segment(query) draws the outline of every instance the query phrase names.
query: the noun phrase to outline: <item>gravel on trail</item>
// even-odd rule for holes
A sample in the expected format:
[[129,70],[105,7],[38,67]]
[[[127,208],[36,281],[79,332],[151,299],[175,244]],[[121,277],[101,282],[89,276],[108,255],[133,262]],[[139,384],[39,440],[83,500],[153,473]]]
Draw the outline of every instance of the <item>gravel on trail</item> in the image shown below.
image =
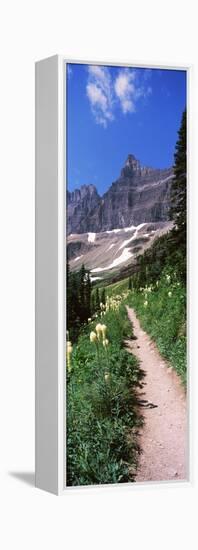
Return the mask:
[[140,362],[140,366],[145,373],[142,384],[142,388],[138,390],[138,399],[141,413],[144,418],[144,423],[143,427],[139,432],[139,442],[141,450],[136,478],[136,482],[151,481],[185,480],[188,478],[187,463],[187,417],[186,398],[185,391],[178,375],[168,364],[165,359],[161,356],[155,344],[151,339],[146,332],[142,330],[140,323],[133,309],[127,307],[128,316],[133,326],[133,330],[135,339],[127,340],[127,350],[139,358]]

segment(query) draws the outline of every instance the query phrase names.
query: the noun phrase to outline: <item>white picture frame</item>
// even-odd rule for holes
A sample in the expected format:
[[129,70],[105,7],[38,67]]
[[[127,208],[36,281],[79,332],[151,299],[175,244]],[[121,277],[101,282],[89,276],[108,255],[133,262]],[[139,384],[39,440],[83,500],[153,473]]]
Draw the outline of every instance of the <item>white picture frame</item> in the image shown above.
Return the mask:
[[[36,86],[35,90],[36,100],[36,276],[36,302],[35,306],[36,324],[36,391],[35,410],[36,424],[35,455],[36,487],[60,495],[72,488],[66,488],[66,376],[65,371],[66,335],[66,256],[65,252],[66,222],[66,88],[66,63],[95,63],[83,61],[67,61],[65,57],[56,55],[36,63]],[[146,63],[131,63],[131,66],[154,68],[182,69],[187,71],[187,100],[189,113],[189,106],[190,66],[163,66]],[[188,409],[189,411],[190,379],[188,374]],[[134,488],[134,484],[122,485]],[[111,62],[104,65],[117,65]],[[188,161],[188,179],[190,169]],[[130,66],[126,63],[118,65]],[[182,485],[188,484],[185,480]]]
[[65,301],[65,212],[64,157],[64,66],[63,59],[58,56],[53,57],[36,63],[36,304],[35,308],[36,320],[36,428],[35,454],[36,486],[56,494],[61,494],[66,484],[65,475],[66,448],[64,436],[66,428],[65,423],[65,323],[64,319]]

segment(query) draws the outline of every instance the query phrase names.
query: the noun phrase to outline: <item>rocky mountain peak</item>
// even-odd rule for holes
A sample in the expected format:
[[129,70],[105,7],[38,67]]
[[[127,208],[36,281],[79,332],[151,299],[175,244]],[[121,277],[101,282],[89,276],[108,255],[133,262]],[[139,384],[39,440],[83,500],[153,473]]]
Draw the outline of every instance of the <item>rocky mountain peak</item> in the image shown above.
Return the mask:
[[81,196],[82,198],[86,196],[93,197],[91,196],[98,195],[98,193],[96,187],[92,184],[85,184],[80,187]]
[[133,154],[129,154],[122,169],[120,177],[115,181],[112,184],[101,198],[95,186],[91,184],[82,186],[78,189],[67,194],[68,202],[67,218],[68,220],[68,233],[77,233],[100,232],[137,225],[142,223],[161,222],[167,221],[169,217],[170,195],[170,187],[173,174],[172,168],[162,169],[155,169],[142,166]]
[[67,192],[68,202],[71,203],[75,203],[84,200],[84,199],[91,200],[95,198],[99,197],[96,187],[92,184],[83,184],[80,188],[70,192],[70,191]]
[[129,154],[125,162],[124,166],[121,171],[121,177],[129,177],[134,175],[135,174],[140,174],[141,170],[141,166],[139,160],[137,160],[135,156],[131,154]]

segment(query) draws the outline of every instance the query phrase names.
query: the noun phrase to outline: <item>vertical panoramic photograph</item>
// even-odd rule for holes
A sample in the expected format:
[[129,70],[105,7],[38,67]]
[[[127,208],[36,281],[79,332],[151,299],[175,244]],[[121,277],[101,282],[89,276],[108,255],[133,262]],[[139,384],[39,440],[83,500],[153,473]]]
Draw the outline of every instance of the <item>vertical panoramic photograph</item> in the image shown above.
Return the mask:
[[187,70],[177,69],[116,66],[71,63],[66,65],[66,322],[66,486],[73,486],[170,481],[188,480],[188,392],[186,300],[187,260]]

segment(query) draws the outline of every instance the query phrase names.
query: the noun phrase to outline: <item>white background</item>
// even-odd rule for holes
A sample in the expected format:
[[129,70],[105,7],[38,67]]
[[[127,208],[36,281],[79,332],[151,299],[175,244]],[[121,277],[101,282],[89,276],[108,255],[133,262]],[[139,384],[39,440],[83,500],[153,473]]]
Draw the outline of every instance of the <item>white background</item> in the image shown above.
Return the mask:
[[[17,548],[21,550],[65,548],[82,550],[123,549],[133,548],[155,550],[197,548],[197,508],[198,504],[196,467],[198,455],[197,435],[195,422],[197,414],[196,393],[196,310],[195,306],[197,271],[195,260],[196,215],[198,202],[195,129],[197,125],[198,69],[196,55],[197,19],[193,0],[184,3],[180,0],[121,1],[93,0],[72,1],[29,0],[2,0],[0,17],[1,63],[0,67],[1,83],[0,120],[1,142],[0,258],[1,264],[0,305],[1,321],[0,334],[1,370],[0,393],[0,440],[1,486],[0,490],[1,512],[0,542],[3,550]],[[192,387],[193,427],[192,432],[195,479],[192,485],[186,488],[176,485],[169,487],[165,485],[141,488],[116,488],[76,491],[59,498],[33,488],[34,454],[34,61],[58,52],[72,59],[81,59],[168,64],[193,63],[192,117],[191,168],[191,202],[190,217],[194,235],[194,255],[192,250],[192,262],[191,271],[194,284],[190,318],[194,318],[194,347],[191,364],[193,371]],[[27,483],[20,479],[20,472],[27,472]]]

